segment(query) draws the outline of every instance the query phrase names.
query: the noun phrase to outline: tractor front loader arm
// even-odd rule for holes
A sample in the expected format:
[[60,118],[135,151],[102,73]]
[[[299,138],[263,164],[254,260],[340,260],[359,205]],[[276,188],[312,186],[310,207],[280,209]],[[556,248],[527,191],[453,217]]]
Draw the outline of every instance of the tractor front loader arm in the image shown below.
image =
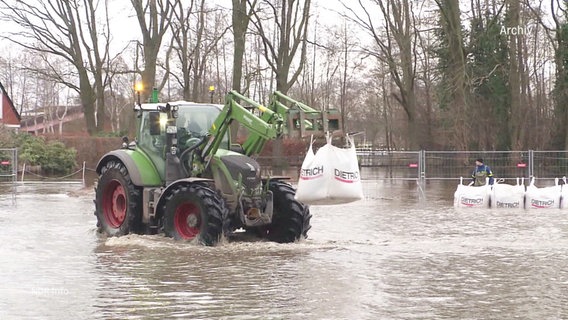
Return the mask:
[[[227,94],[224,108],[214,122],[209,131],[210,138],[203,148],[202,153],[203,158],[208,159],[218,150],[222,140],[234,120],[248,129],[250,133],[249,136],[243,144],[244,153],[248,156],[255,155],[261,152],[266,141],[277,138],[282,132],[282,117],[278,114],[251,99],[244,96],[235,91],[231,91]],[[249,107],[245,107],[241,105],[244,101]],[[259,117],[254,113],[258,109]]]
[[324,111],[317,110],[278,91],[275,91],[270,98],[269,108],[281,116],[284,123],[283,127],[285,128],[283,133],[289,138],[304,138],[312,136],[324,136],[329,132],[336,135],[341,136],[342,120],[340,113],[335,109],[331,109]]

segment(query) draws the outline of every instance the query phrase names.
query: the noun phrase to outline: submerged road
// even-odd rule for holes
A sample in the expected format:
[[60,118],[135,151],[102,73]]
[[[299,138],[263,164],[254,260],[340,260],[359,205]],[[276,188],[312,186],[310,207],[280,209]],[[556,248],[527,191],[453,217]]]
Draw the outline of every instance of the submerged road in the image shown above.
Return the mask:
[[117,238],[101,238],[96,233],[91,192],[76,194],[77,185],[54,184],[18,186],[15,201],[5,185],[0,188],[0,276],[0,319],[364,319],[568,319],[568,212],[559,209],[543,210],[487,209],[453,209],[453,193],[456,184],[428,184],[422,193],[414,182],[391,182],[364,180],[365,200],[342,206],[312,206],[312,227],[307,240],[292,244],[277,244],[244,237],[212,247],[202,247],[157,236],[128,236]]

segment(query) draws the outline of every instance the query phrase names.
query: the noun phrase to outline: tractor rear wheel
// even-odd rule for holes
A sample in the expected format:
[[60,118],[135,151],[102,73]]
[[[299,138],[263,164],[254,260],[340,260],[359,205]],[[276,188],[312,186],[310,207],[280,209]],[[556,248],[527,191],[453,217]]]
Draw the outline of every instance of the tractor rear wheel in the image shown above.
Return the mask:
[[121,162],[115,161],[109,161],[101,170],[101,172],[96,189],[95,202],[95,214],[97,218],[98,231],[110,236],[118,236],[140,231],[141,217],[141,197],[140,190],[132,183],[127,169]]
[[177,240],[192,240],[197,238],[200,243],[206,245],[213,245],[217,243],[222,235],[223,231],[223,220],[227,213],[223,200],[219,195],[209,188],[205,186],[196,184],[185,184],[174,187],[165,198],[165,203],[162,207],[163,217],[163,229],[166,235]]
[[287,243],[296,241],[303,237],[307,239],[307,233],[311,227],[310,223],[311,215],[309,211],[309,207],[294,199],[295,191],[290,184],[280,181],[271,181],[268,188],[273,192],[274,206],[273,216],[271,224],[261,229],[264,237],[271,241],[282,243]]

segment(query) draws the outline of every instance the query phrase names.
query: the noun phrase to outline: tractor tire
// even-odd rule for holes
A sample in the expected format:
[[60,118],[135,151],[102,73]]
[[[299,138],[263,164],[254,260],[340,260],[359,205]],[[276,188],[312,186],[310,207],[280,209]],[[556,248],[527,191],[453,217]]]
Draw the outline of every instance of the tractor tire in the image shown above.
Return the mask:
[[309,207],[294,199],[295,191],[290,184],[280,181],[270,181],[269,188],[273,193],[274,207],[272,223],[264,228],[261,229],[264,237],[271,241],[282,243],[288,243],[293,242],[302,238],[307,238],[307,233],[311,227],[310,222],[312,216],[309,211]]
[[163,219],[163,229],[166,236],[171,237],[177,240],[192,240],[197,238],[199,243],[210,246],[216,244],[220,239],[223,233],[223,222],[228,213],[224,201],[219,195],[209,188],[203,185],[195,184],[185,184],[174,187],[165,198],[165,202],[162,207]]
[[118,236],[125,235],[129,233],[139,233],[141,229],[141,218],[142,202],[140,189],[135,186],[131,180],[127,169],[121,162],[115,161],[109,161],[102,169],[95,192],[95,214],[97,218],[97,223],[98,231],[109,236]]

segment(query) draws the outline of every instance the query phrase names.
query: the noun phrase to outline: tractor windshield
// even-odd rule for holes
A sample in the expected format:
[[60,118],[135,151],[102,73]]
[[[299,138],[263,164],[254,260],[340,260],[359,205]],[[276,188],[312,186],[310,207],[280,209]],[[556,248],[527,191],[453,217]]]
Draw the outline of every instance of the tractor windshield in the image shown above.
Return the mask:
[[[199,139],[208,133],[216,119],[220,115],[221,110],[215,106],[211,105],[180,105],[176,125],[178,129],[178,134],[179,144],[182,149],[191,145],[197,141],[196,137]],[[228,134],[223,137],[222,144],[222,148],[228,149],[229,143],[229,139]]]
[[[178,146],[183,150],[199,142],[203,136],[207,134],[210,128],[221,111],[220,109],[213,105],[185,104],[179,104],[178,117],[176,121],[178,141]],[[161,129],[160,133],[152,135],[150,129],[151,123],[148,112],[144,112],[141,121],[140,133],[138,138],[137,145],[144,150],[154,163],[162,163],[166,152],[165,147],[166,143],[165,126]],[[223,137],[221,149],[229,149],[229,138],[228,133]],[[165,112],[159,117],[166,117]]]
[[175,125],[180,129],[185,129],[190,134],[197,136],[201,136],[207,133],[209,129],[221,111],[217,107],[210,105],[195,105],[187,106],[181,105],[179,109],[178,117]]

